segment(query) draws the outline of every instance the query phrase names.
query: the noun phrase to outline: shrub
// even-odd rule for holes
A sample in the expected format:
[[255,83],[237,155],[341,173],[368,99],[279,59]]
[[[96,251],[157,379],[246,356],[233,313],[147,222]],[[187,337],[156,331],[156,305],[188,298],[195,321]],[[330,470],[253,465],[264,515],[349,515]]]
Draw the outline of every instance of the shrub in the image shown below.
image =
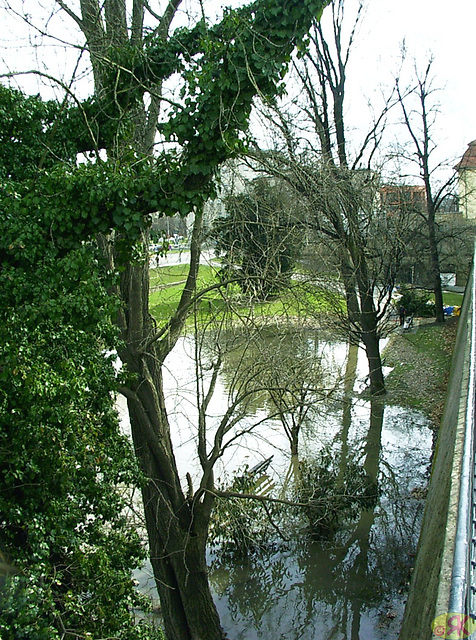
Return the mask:
[[407,315],[412,315],[420,317],[435,317],[435,307],[434,303],[431,299],[431,294],[424,290],[411,287],[402,287],[398,290],[401,296],[398,302],[398,306],[404,306]]
[[378,495],[378,486],[365,472],[361,465],[349,459],[344,466],[340,467],[338,459],[332,451],[326,450],[319,453],[317,459],[313,461],[301,462],[301,481],[298,493],[298,500],[305,505],[304,510],[309,522],[309,528],[312,535],[318,538],[330,538],[344,521],[355,519],[363,509],[369,509],[375,506]]

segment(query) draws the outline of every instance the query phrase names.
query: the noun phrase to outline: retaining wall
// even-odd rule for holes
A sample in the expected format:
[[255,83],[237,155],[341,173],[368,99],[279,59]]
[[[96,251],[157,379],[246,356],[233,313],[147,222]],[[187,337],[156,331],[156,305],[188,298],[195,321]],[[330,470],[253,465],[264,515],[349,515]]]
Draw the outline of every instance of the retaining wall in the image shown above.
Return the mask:
[[[470,335],[473,288],[468,286],[462,307],[448,385],[445,408],[435,450],[428,493],[416,559],[399,640],[429,640],[436,637],[432,634],[431,624],[435,617],[448,612],[458,505],[459,485],[467,403],[467,392],[469,373]],[[471,276],[467,282],[472,282]]]

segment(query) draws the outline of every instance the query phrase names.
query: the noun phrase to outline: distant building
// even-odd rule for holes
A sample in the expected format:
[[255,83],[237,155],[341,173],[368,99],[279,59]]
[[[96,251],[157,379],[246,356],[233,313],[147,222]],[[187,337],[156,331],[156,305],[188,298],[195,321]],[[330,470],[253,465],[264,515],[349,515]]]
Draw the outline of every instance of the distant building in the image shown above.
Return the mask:
[[476,219],[476,140],[469,143],[468,147],[459,163],[454,167],[458,174],[458,186],[460,209],[465,218],[473,220]]
[[382,209],[388,213],[406,212],[411,213],[424,211],[426,207],[426,194],[424,186],[406,185],[385,185],[380,188],[380,201]]

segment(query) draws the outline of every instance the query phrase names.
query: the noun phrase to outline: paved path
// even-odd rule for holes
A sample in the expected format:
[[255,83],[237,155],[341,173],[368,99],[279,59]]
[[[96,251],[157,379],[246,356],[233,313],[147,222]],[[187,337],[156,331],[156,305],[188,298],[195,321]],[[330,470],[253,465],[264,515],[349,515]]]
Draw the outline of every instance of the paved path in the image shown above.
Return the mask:
[[[175,250],[169,251],[165,257],[159,257],[157,264],[156,257],[151,257],[150,266],[155,268],[157,266],[161,267],[166,266],[170,266],[180,264],[188,264],[190,259],[190,252],[188,249],[183,251]],[[215,255],[213,250],[205,250],[201,252],[200,260],[201,264],[213,264],[216,260]]]

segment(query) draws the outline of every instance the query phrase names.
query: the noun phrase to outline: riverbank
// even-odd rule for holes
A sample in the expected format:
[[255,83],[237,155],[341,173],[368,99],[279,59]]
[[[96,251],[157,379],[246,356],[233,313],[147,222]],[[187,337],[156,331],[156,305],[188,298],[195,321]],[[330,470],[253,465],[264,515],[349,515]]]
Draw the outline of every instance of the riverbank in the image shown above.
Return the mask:
[[458,317],[447,319],[444,325],[437,325],[433,322],[417,324],[410,332],[402,333],[399,329],[393,333],[383,353],[384,366],[392,368],[386,379],[387,389],[387,402],[420,410],[431,419],[434,428],[438,428],[442,417],[451,362],[456,336]]

